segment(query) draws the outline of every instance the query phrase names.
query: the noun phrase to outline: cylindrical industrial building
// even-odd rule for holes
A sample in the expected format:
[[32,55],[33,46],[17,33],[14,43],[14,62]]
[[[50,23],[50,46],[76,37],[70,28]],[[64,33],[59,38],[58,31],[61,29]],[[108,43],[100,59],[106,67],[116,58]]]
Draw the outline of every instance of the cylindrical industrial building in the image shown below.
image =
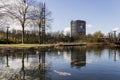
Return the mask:
[[87,35],[86,34],[86,21],[80,20],[74,20],[76,21],[71,21],[71,36],[74,37],[79,37]]

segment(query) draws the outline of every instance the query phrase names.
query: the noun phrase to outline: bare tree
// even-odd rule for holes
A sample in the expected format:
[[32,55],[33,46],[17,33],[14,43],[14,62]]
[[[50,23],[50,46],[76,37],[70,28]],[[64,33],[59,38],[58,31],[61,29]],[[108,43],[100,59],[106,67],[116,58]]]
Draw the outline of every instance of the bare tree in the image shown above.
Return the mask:
[[39,43],[41,43],[40,39],[41,40],[42,38],[42,44],[45,39],[46,27],[47,26],[48,28],[50,24],[48,23],[52,20],[48,18],[51,14],[51,12],[47,10],[46,9],[45,3],[37,2],[36,4],[34,0],[0,0],[0,19],[2,16],[3,21],[2,19],[2,22],[6,22],[7,19],[8,20],[9,17],[11,20],[7,21],[8,22],[11,21],[15,21],[11,23],[16,23],[17,25],[18,27],[18,25],[22,27],[22,43],[24,43],[24,37],[25,31],[25,27],[32,26],[30,25],[34,23],[34,26],[37,26],[39,31]]
[[3,12],[4,10],[4,15],[9,17],[13,20],[14,20],[15,23],[19,24],[22,28],[22,43],[24,43],[24,33],[25,27],[29,25],[31,21],[30,20],[32,19],[31,16],[33,10],[33,6],[34,2],[33,0],[8,0],[6,1],[10,3],[5,3],[6,0],[2,0],[2,5],[7,5],[7,7],[4,7],[4,8]]

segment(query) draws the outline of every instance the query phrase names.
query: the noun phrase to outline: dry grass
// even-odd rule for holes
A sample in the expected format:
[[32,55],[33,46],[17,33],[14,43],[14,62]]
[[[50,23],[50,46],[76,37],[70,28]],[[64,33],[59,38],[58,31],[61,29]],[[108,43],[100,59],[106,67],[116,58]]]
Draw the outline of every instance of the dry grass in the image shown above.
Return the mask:
[[55,44],[0,44],[0,47],[9,47],[14,48],[12,47],[21,48],[25,48],[38,47],[48,47],[55,46]]

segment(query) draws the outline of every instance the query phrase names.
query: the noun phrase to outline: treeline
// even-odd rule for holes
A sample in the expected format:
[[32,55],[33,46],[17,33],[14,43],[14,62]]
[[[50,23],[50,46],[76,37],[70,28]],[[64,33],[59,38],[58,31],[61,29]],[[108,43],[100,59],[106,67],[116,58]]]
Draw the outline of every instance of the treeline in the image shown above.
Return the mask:
[[[8,32],[8,42],[7,39],[7,32],[4,30],[0,30],[0,42],[1,44],[4,43],[2,44],[9,43],[21,43],[22,39],[21,40],[22,30],[16,30],[14,29]],[[67,42],[71,42],[71,38],[70,35],[65,35],[61,32],[52,32],[54,33],[49,32],[47,33],[46,33],[45,37],[45,41],[44,39],[45,43],[52,43]],[[42,36],[39,40],[39,31],[33,31],[35,30],[27,31],[25,29],[24,38],[24,43],[31,43],[32,44],[39,43],[40,40],[42,42],[43,41]]]
[[112,43],[119,42],[120,44],[120,33],[116,34],[118,33],[113,32],[106,34],[105,34],[100,31],[97,31],[92,34],[82,35],[81,35],[78,37],[71,37],[70,33],[65,34],[62,32],[58,32],[50,33],[48,34],[52,36],[48,36],[52,38],[53,39],[49,41],[58,42],[86,42],[90,43],[88,42],[93,43],[91,42],[96,43],[96,42],[99,43],[108,43],[108,42]]
[[[70,36],[70,33],[64,34],[64,32],[63,32],[57,31],[59,32],[47,32],[44,39],[45,43],[59,43],[64,42],[62,43],[66,42],[64,43],[71,42],[111,42],[111,40],[115,41],[114,40],[120,41],[120,34],[115,34],[113,33],[109,34],[109,33],[106,35],[104,34],[100,31],[98,31],[92,34],[88,34],[85,36],[75,38]],[[33,44],[35,43],[39,43],[40,40],[42,42],[43,41],[42,37],[40,36],[41,38],[39,38],[39,32],[38,30],[34,30],[28,31],[25,30],[24,39],[24,43],[29,43]],[[22,30],[18,30],[12,29],[14,30],[10,30],[8,33],[8,43],[21,43],[22,39],[21,40]],[[7,34],[6,30],[0,30],[0,43],[7,43]]]
[[111,32],[107,34],[102,33],[101,31],[98,31],[92,34],[87,34],[86,37],[81,39],[82,41],[87,42],[99,42],[110,43],[114,43],[119,42],[120,44],[120,33],[116,33],[116,31]]

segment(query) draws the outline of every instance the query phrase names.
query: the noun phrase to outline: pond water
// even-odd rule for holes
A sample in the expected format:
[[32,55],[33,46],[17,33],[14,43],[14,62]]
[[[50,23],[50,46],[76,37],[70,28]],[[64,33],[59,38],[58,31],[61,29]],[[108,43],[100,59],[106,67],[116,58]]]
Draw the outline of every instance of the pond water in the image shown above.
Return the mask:
[[8,50],[0,49],[0,80],[120,80],[120,49],[114,48],[104,48],[103,46],[101,47],[89,47],[91,48],[85,47],[67,47],[56,49],[52,48],[40,49],[20,49]]

